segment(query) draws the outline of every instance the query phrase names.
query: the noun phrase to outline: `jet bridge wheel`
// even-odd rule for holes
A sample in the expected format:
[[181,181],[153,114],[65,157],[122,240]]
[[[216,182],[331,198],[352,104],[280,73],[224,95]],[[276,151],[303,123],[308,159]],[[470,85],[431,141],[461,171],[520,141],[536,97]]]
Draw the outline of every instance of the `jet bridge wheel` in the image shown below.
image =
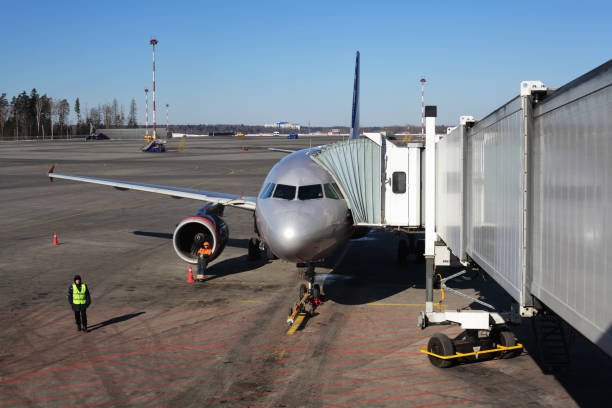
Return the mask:
[[[447,336],[441,333],[435,333],[430,339],[427,346],[427,350],[438,355],[443,356],[450,356],[455,354],[455,348],[453,343],[451,339]],[[442,359],[429,355],[428,357],[432,365],[439,368],[447,368],[453,365],[453,359]]]
[[[516,340],[513,332],[509,330],[502,330],[497,333],[495,340],[499,345],[506,347],[511,347],[516,346]],[[499,353],[499,358],[503,359],[507,359],[515,357],[521,352],[513,349],[508,351],[503,351]]]

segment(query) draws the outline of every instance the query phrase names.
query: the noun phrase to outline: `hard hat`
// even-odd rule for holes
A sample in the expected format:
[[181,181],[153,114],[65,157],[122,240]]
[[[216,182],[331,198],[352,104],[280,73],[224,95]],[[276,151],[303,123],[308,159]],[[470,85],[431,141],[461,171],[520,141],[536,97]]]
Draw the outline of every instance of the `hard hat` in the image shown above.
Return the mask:
[[210,244],[208,242],[204,242],[203,246],[204,244],[204,247],[209,247]]

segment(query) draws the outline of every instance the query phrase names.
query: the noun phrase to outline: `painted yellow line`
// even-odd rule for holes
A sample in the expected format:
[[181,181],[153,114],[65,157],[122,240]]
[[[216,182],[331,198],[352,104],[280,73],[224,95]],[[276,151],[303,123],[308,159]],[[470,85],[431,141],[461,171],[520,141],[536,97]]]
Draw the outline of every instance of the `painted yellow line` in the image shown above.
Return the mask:
[[294,334],[301,325],[306,315],[305,313],[299,313],[297,317],[293,324],[289,329],[286,334],[290,335]]
[[277,356],[276,360],[279,361],[284,357],[286,351],[284,348],[281,353]]
[[[367,303],[366,306],[405,306],[424,307],[425,303],[414,304],[394,303],[381,303],[375,302],[377,303]],[[439,306],[439,303],[435,303],[432,305],[436,306]]]
[[208,284],[225,285],[232,285],[230,284],[239,285],[264,285],[265,282],[257,282],[237,281],[209,281],[205,282]]
[[424,306],[424,303],[418,304],[414,304],[396,303],[367,303],[366,306]]

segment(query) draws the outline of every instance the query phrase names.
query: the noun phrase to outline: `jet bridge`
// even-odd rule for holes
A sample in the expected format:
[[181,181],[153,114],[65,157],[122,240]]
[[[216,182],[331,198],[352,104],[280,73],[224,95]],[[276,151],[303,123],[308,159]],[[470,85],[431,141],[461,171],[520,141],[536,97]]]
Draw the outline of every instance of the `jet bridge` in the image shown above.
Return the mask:
[[[530,317],[536,331],[541,360],[547,366],[555,366],[552,355],[567,354],[567,344],[562,326],[554,318],[560,317],[607,353],[612,356],[612,283],[610,272],[612,257],[609,247],[612,235],[612,60],[558,89],[548,88],[538,81],[521,82],[519,95],[481,120],[462,116],[459,125],[435,143],[434,174],[425,190],[435,189],[435,199],[426,203],[435,227],[426,243],[430,245],[437,240],[433,255],[446,248],[465,264],[477,264],[516,300],[521,317]],[[423,326],[466,318],[433,311],[428,293],[428,305],[420,320]],[[429,286],[434,272],[430,266],[427,277]]]
[[423,142],[400,142],[388,139],[379,133],[365,133],[365,137],[336,143],[324,147],[319,151],[311,155],[311,159],[330,173],[342,192],[352,213],[354,224],[358,226],[398,227],[421,228],[421,156],[423,149]]

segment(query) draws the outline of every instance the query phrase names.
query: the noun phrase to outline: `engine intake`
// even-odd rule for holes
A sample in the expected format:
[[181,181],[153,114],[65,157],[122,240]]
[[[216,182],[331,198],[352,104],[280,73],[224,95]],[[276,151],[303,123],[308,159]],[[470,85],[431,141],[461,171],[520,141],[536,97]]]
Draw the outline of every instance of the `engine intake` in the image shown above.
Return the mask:
[[183,220],[178,224],[174,232],[173,239],[173,245],[176,252],[179,257],[189,263],[197,264],[197,253],[203,242],[207,241],[211,244],[212,254],[208,260],[209,262],[217,258],[223,251],[227,243],[229,236],[229,231],[227,225],[224,220],[217,215],[219,212],[217,207],[208,203],[194,215]]

